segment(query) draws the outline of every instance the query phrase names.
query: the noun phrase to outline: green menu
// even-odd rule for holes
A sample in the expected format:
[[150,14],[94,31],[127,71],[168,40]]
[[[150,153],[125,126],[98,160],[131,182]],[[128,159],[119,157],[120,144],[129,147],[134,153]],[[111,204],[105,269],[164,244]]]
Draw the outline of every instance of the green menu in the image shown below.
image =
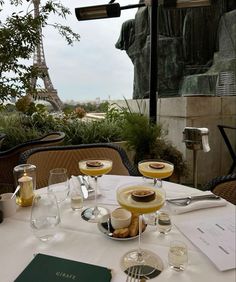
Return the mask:
[[37,254],[34,258],[17,278],[16,278],[15,282],[111,282],[111,269],[99,266],[76,261],[66,259],[43,254]]

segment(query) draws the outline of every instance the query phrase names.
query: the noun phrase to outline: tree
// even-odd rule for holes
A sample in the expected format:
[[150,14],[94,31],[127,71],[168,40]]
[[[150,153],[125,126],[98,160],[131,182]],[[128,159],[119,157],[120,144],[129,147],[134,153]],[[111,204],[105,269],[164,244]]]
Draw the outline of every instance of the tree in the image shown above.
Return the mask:
[[[27,66],[22,62],[31,58],[34,51],[40,40],[40,32],[41,28],[50,25],[58,31],[66,40],[67,44],[72,45],[75,41],[79,41],[79,35],[73,32],[70,27],[56,23],[50,24],[48,21],[50,14],[55,14],[65,19],[72,12],[59,2],[54,0],[48,0],[45,4],[40,6],[40,15],[34,19],[33,12],[33,7],[31,10],[15,12],[15,11],[4,20],[6,21],[0,21],[0,103],[5,101],[12,97],[21,97],[30,90],[32,94],[32,89],[30,87],[30,80],[32,76],[39,75],[33,66]],[[24,1],[20,0],[10,0],[10,5],[14,8],[22,7]],[[4,10],[5,0],[0,0],[0,17]]]

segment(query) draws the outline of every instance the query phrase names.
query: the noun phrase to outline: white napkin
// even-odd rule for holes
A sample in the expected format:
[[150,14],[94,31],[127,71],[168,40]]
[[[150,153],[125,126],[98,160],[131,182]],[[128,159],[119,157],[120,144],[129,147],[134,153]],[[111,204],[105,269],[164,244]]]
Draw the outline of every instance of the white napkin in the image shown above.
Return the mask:
[[[83,195],[80,185],[79,181],[77,176],[74,176],[72,175],[69,181],[70,185],[70,189],[77,188],[78,190],[78,187],[81,191],[82,196]],[[95,195],[95,192],[89,192],[88,197],[87,199],[83,199],[85,200],[89,200],[94,199]],[[97,190],[97,196],[98,198],[101,194],[100,190],[99,189],[98,187]]]
[[[227,201],[221,198],[222,199],[216,200],[208,200],[210,199],[202,200],[193,200],[189,205],[185,206],[179,206],[175,204],[168,202],[166,202],[167,204],[168,209],[174,214],[180,214],[189,212],[201,209],[224,206],[227,204]],[[211,195],[212,193],[208,191],[204,192],[198,193],[197,194],[195,193],[191,195],[187,195],[187,196],[206,195]],[[186,193],[182,195],[178,194],[178,198],[182,197],[186,197]]]

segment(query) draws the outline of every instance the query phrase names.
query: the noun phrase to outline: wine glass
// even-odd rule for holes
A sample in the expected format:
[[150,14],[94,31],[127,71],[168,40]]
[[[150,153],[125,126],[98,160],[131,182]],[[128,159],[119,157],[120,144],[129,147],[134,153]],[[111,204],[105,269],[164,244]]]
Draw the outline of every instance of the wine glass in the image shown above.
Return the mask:
[[79,168],[81,172],[82,173],[91,177],[94,179],[95,187],[94,186],[95,194],[95,205],[94,207],[90,207],[84,210],[81,215],[84,220],[95,223],[98,223],[105,214],[106,216],[109,212],[106,208],[98,206],[97,203],[97,193],[98,181],[98,177],[103,175],[106,174],[111,171],[112,167],[112,161],[108,159],[86,159],[88,160],[83,160],[79,161]]
[[118,187],[117,192],[117,200],[120,205],[124,208],[130,211],[139,215],[139,235],[138,248],[125,253],[121,259],[121,266],[122,270],[128,274],[130,272],[129,270],[137,267],[137,273],[139,273],[139,278],[147,278],[150,274],[154,277],[158,275],[163,269],[163,265],[162,261],[159,256],[152,252],[148,250],[141,248],[141,238],[142,228],[143,214],[151,213],[156,211],[160,209],[164,204],[165,200],[164,196],[164,192],[162,188],[156,189],[153,185],[146,183],[141,184],[131,184],[124,186]]
[[67,170],[64,168],[57,168],[50,170],[48,184],[48,192],[53,192],[55,195],[57,199],[57,202],[60,203],[64,201],[67,197],[69,193],[69,183],[67,174]]
[[[163,187],[163,184],[162,179],[167,178],[171,176],[174,170],[174,165],[170,162],[163,160],[151,159],[147,159],[149,160],[143,160],[138,163],[138,169],[141,174],[146,178],[151,179],[149,178],[153,179],[154,185],[157,189]],[[156,223],[156,212],[151,214],[146,215],[147,222],[151,225],[155,225]]]
[[58,205],[56,197],[53,193],[45,193],[43,194],[36,194],[34,197],[31,209],[31,213],[30,224],[34,235],[42,241],[47,241],[51,239],[55,236],[57,230],[56,226],[57,227],[60,222],[60,217]]

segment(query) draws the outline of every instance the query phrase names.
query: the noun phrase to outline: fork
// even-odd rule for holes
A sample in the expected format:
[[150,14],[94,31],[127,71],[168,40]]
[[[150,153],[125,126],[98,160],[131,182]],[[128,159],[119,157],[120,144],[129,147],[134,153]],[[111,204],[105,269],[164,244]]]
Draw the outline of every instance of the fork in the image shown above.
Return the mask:
[[140,281],[141,271],[141,266],[132,266],[128,268],[128,269],[127,275],[126,282],[140,282],[141,280]]

